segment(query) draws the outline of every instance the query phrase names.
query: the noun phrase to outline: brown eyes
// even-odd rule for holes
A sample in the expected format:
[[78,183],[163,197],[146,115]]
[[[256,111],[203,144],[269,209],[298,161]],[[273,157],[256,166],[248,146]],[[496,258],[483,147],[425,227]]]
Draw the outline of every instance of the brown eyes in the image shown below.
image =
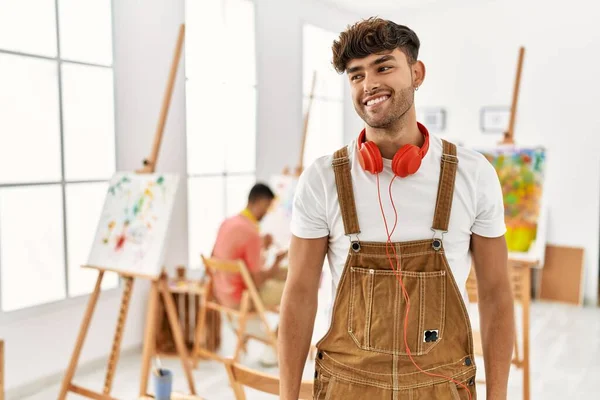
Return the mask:
[[[385,66],[378,68],[377,72],[386,72],[393,68],[390,66]],[[363,78],[363,75],[353,75],[355,76],[351,76],[350,79],[351,81],[355,81],[361,78]]]

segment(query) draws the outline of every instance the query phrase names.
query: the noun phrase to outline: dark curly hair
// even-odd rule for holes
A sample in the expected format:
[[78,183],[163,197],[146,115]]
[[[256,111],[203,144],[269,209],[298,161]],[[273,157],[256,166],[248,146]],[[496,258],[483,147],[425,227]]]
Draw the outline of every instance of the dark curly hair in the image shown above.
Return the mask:
[[420,44],[419,39],[414,31],[407,27],[381,18],[372,17],[368,19],[360,21],[351,26],[341,33],[338,40],[334,41],[332,48],[333,54],[333,66],[339,74],[345,72],[348,62],[353,59],[363,58],[370,55],[392,50],[399,48],[407,57],[409,64],[413,64],[417,61]]

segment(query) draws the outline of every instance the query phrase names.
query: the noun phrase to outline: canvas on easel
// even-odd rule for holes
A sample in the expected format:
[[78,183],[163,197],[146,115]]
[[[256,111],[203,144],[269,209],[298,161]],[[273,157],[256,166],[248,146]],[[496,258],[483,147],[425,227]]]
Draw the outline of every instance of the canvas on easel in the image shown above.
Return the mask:
[[[195,395],[195,387],[191,369],[191,362],[185,344],[174,301],[168,290],[166,276],[162,266],[165,243],[179,179],[176,175],[156,173],[157,160],[165,126],[184,40],[185,27],[182,23],[179,32],[150,157],[144,161],[144,167],[137,172],[117,173],[111,181],[89,259],[89,264],[82,267],[97,269],[98,275],[94,289],[90,296],[71,358],[63,379],[58,399],[65,400],[68,393],[72,392],[93,399],[115,400],[111,394],[133,287],[134,279],[145,279],[151,282],[148,304],[141,369],[140,396],[146,396],[151,359],[154,353],[154,344],[156,332],[156,318],[159,295],[163,297],[167,314],[183,369],[191,393]],[[73,383],[78,362],[100,293],[105,271],[116,271],[124,282],[121,302],[102,392],[96,392]]]
[[143,174],[120,172],[113,176],[108,189],[87,265],[102,268],[116,272],[127,272],[155,278],[160,275],[163,263],[165,243],[179,181],[179,176],[171,174]]
[[294,195],[296,186],[298,182],[298,177],[294,175],[286,175],[282,174],[272,176],[269,183],[274,192],[275,197],[270,210],[261,222],[261,232],[265,234],[269,234],[273,236],[276,247],[287,247],[291,239],[291,235],[290,226]]
[[545,253],[548,209],[544,186],[546,176],[547,150],[542,146],[518,146],[515,141],[515,129],[519,95],[525,52],[525,47],[520,47],[519,52],[508,126],[501,143],[494,148],[478,149],[494,167],[498,175],[502,187],[507,231],[505,235],[509,252],[509,260],[527,263],[531,266],[539,268],[543,265]]
[[545,236],[539,228],[544,226],[540,224],[542,218],[544,185],[546,170],[546,150],[542,147],[520,147],[512,145],[508,145],[480,151],[495,168],[502,188],[505,214],[505,221],[507,229],[506,236],[507,245],[510,252],[521,253],[530,253],[536,250],[538,241],[544,242]]

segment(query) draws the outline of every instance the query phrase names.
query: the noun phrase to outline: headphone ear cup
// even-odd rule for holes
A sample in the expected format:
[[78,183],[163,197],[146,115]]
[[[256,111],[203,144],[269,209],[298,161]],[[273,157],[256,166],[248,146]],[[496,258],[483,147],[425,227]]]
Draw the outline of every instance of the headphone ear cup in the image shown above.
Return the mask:
[[368,172],[375,173],[379,173],[383,171],[383,160],[379,149],[374,142],[367,142],[363,144],[363,151],[368,154],[368,157],[371,163],[372,169]]
[[361,165],[365,171],[375,174],[381,172],[383,169],[383,163],[381,155],[378,147],[372,142],[365,142],[360,145],[358,151],[358,158]]
[[422,158],[421,156],[419,147],[412,145],[405,145],[396,153],[392,161],[392,171],[398,176],[404,178],[417,172],[420,167]]

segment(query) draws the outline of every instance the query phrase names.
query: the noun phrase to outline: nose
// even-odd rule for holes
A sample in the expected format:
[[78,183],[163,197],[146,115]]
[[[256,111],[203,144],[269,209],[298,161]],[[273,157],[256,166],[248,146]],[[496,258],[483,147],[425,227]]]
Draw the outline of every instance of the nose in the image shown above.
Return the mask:
[[365,78],[363,79],[364,91],[367,95],[368,94],[375,91],[380,87],[380,83],[378,81],[376,76],[373,76],[365,75]]

